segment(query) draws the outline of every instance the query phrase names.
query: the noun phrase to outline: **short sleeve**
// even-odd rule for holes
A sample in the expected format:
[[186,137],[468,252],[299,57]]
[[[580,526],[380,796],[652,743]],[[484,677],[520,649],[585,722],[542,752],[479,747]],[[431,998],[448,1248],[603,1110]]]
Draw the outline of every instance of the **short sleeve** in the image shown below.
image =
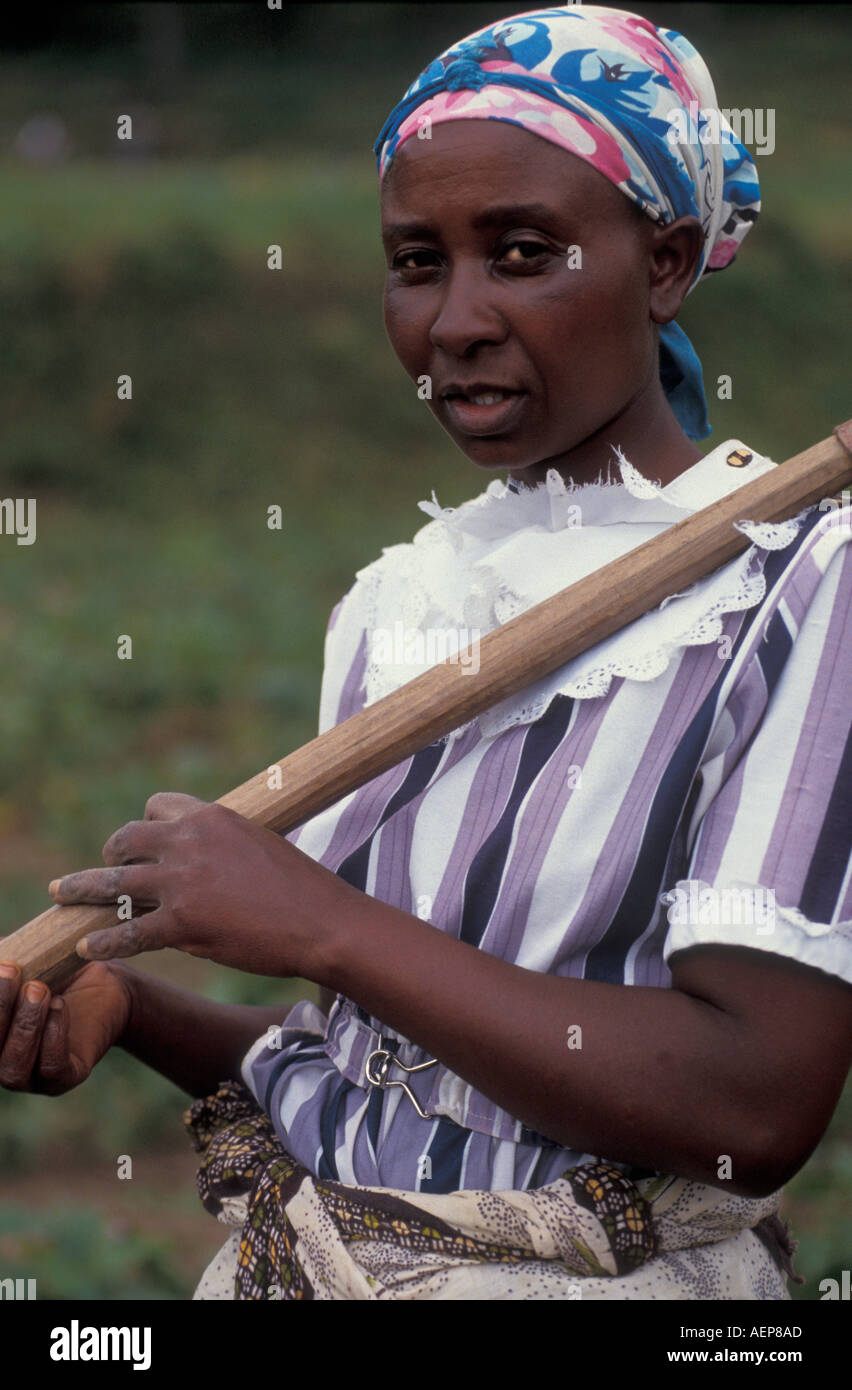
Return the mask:
[[[361,588],[357,581],[333,608],[327,626],[324,643],[324,657],[319,706],[318,733],[323,734],[363,708],[366,641]],[[292,844],[304,849],[303,836],[309,821],[285,832],[284,837]]]
[[689,837],[687,874],[660,898],[668,907],[669,927],[663,949],[664,960],[692,946],[712,943],[753,947],[788,957],[852,983],[852,871],[850,867],[852,828],[852,544],[852,508],[845,507],[817,525],[765,601],[750,638],[754,649],[733,686],[719,726],[729,734],[710,774],[719,784]]
[[322,734],[362,708],[365,698],[363,685],[366,668],[366,625],[362,587],[357,580],[334,608],[330,617],[325,638],[323,675],[321,684],[318,733]]

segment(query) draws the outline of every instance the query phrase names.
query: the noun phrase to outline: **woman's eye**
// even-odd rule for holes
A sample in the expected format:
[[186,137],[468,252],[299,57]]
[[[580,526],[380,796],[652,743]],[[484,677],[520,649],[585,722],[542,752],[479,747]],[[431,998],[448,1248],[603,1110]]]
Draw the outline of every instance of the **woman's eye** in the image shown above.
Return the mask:
[[527,239],[518,239],[506,247],[501,259],[512,263],[521,264],[547,252],[549,248],[542,243]]
[[399,252],[392,262],[392,270],[415,270],[425,268],[430,264],[429,257],[434,261],[435,252],[424,249]]

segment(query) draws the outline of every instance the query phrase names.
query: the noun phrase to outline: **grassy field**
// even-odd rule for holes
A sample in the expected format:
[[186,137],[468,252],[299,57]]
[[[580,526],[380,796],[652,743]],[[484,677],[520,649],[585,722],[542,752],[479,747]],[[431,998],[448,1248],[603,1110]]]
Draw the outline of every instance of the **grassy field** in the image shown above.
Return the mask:
[[[434,490],[446,506],[481,490],[481,478],[437,429],[390,351],[380,319],[382,267],[372,138],[409,79],[443,44],[512,7],[438,6],[420,36],[402,14],[392,37],[373,36],[378,6],[354,6],[348,36],[360,61],[335,68],[322,48],[341,6],[317,7],[319,33],[296,23],[294,50],[202,65],[191,43],[182,82],[159,88],[122,48],[112,63],[52,54],[0,60],[0,149],[11,150],[17,128],[34,110],[58,112],[74,138],[73,155],[47,168],[0,159],[0,407],[5,428],[0,495],[38,498],[38,543],[0,549],[0,932],[44,909],[49,878],[99,861],[102,842],[160,789],[212,798],[314,735],[326,617],[359,568],[426,521],[416,504]],[[830,8],[739,7],[634,7],[687,32],[712,61],[722,105],[767,105],[776,110],[776,153],[758,161],[765,208],[735,267],[691,295],[681,320],[703,359],[714,432],[706,448],[735,435],[778,460],[797,452],[852,414],[847,341],[852,312],[848,202],[852,146],[845,99],[848,52]],[[118,1052],[78,1092],[55,1101],[0,1093],[0,1260],[3,1276],[39,1277],[39,1297],[185,1298],[225,1232],[203,1213],[192,1188],[192,1156],[180,1130],[186,1097]],[[793,1297],[817,1298],[816,1281],[847,1267],[852,1230],[852,1087],[848,1089],[823,1142],[786,1194],[807,1282]],[[219,999],[287,1004],[315,987],[268,981],[166,955],[144,965]],[[120,158],[104,130],[131,101],[157,112],[161,144],[147,158]],[[721,373],[733,377],[733,400],[719,402],[709,389]],[[266,269],[268,244],[283,245],[284,271]],[[115,378],[132,374],[133,401],[115,399]],[[116,1179],[119,1154],[134,1156],[132,1184]],[[116,660],[118,635],[133,635],[133,661]],[[283,506],[283,530],[266,527],[270,504]]]

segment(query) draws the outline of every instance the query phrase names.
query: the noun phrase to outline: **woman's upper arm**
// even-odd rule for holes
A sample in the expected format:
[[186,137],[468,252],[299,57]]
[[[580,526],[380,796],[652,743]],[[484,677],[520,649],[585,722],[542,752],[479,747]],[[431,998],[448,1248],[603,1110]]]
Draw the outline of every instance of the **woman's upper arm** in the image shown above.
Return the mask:
[[674,988],[708,1002],[734,1018],[740,1031],[743,1069],[755,1095],[755,1133],[771,1138],[762,1141],[767,1152],[759,1157],[759,1166],[765,1173],[764,1189],[769,1193],[782,1186],[802,1167],[825,1132],[841,1094],[852,1059],[852,986],[835,976],[772,952],[710,943],[676,953],[670,961]]
[[836,515],[817,524],[772,593],[772,613],[750,635],[751,653],[728,702],[729,744],[718,752],[707,783],[717,787],[693,829],[689,856],[676,888],[669,885],[669,928],[663,950],[675,987],[711,1001],[739,1022],[743,1041],[735,1079],[738,1107],[752,1114],[758,1165],[780,1186],[801,1167],[825,1131],[844,1085],[852,1044],[852,877],[849,872],[851,811],[849,770],[852,742],[852,546],[849,526],[840,527]]

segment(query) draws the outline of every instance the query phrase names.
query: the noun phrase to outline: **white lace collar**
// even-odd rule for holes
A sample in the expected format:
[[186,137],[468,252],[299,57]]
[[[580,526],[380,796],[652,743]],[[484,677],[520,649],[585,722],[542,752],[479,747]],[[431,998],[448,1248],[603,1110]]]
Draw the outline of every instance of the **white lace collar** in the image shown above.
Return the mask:
[[[367,628],[366,704],[371,704],[458,649],[649,539],[683,517],[723,497],[778,465],[734,439],[723,442],[664,488],[638,472],[618,449],[616,456],[622,482],[568,483],[553,469],[538,487],[515,487],[494,479],[482,493],[456,509],[442,509],[435,498],[418,506],[433,518],[409,543],[393,546],[357,575]],[[482,736],[492,737],[510,726],[537,720],[557,693],[587,699],[606,695],[614,676],[649,681],[665,670],[676,648],[713,642],[721,635],[723,614],[756,606],[766,594],[763,573],[752,573],[758,549],[781,549],[792,543],[809,508],[793,519],[776,525],[741,521],[737,527],[754,543],[744,553],[530,687],[499,703],[478,718]]]

